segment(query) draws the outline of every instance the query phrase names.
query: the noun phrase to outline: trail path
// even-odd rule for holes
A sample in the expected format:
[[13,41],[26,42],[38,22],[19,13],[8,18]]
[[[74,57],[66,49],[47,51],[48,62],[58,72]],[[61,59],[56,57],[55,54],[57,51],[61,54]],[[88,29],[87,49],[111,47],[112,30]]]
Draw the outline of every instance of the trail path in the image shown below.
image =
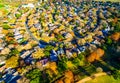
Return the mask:
[[[93,79],[92,76],[88,76],[90,77],[87,77],[77,82],[78,83],[84,83],[88,81]],[[103,72],[99,73],[97,73],[93,75],[95,78],[101,76],[107,75],[107,73]]]

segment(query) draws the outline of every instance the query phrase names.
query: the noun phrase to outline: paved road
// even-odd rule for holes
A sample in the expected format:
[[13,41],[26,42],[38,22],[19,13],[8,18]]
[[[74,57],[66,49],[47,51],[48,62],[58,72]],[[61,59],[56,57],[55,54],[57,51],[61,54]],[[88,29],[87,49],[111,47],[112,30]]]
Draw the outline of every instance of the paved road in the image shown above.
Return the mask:
[[29,29],[29,27],[27,23],[28,23],[28,18],[26,16],[25,26],[28,33],[29,33],[33,40],[34,40],[38,42],[39,42],[39,40],[33,36],[33,35]]

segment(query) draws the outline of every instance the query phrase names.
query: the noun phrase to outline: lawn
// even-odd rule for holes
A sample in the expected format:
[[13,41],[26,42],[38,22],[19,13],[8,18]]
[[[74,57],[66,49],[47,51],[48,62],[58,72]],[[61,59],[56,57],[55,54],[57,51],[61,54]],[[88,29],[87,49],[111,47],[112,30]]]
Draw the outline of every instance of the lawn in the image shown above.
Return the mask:
[[105,75],[107,76],[101,76],[87,82],[84,83],[120,83],[120,78],[119,80],[115,80],[112,76]]
[[120,2],[120,0],[94,0],[97,1],[107,1],[116,2]]

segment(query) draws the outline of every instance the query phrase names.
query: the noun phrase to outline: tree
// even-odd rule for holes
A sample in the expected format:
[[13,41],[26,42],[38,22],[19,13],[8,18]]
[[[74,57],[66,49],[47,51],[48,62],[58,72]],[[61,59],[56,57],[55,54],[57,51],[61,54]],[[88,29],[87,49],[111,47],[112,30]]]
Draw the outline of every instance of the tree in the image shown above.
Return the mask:
[[60,34],[59,34],[56,36],[58,40],[63,40],[65,38]]
[[114,69],[111,74],[112,74],[112,76],[116,79],[120,79],[120,71],[115,69]]
[[117,33],[113,33],[111,36],[111,39],[115,41],[118,41],[120,38],[120,33],[119,32],[115,32]]
[[32,70],[26,74],[26,76],[29,80],[30,78],[30,83],[48,83],[49,81],[48,77],[46,77],[46,73],[43,72],[45,71],[42,72],[38,69],[34,69]]
[[84,60],[84,56],[81,52],[79,55],[78,53],[78,57],[81,61]]
[[73,58],[75,59],[71,62],[76,66],[83,66],[83,64],[84,62],[78,58]]
[[44,52],[45,56],[48,56],[46,57],[50,56],[50,51],[53,50],[54,47],[51,45],[47,45],[44,49]]
[[107,37],[106,42],[109,46],[110,45],[112,44],[112,40],[111,39]]
[[87,58],[88,62],[92,62],[96,60],[99,60],[101,56],[102,57],[104,54],[104,50],[103,50],[100,48],[98,48],[98,49],[91,53]]
[[74,81],[74,76],[72,71],[69,70],[65,72],[65,76],[63,77],[65,77],[64,81],[66,82],[64,83],[73,83]]
[[12,68],[16,68],[18,65],[18,61],[19,57],[17,56],[13,56],[7,60],[6,61],[6,66],[7,68],[11,67]]
[[57,72],[57,67],[56,62],[51,62],[49,63],[49,67],[57,76],[58,70]]
[[19,53],[19,52],[15,47],[14,50],[13,48],[9,54],[8,54],[7,58],[10,58],[12,56],[20,54]]
[[2,77],[2,73],[0,73],[0,80]]
[[71,61],[67,61],[66,63],[68,68],[73,69],[77,67],[71,62]]
[[[33,81],[38,80],[41,78],[42,74],[40,70],[38,69],[34,69],[32,70],[26,74],[26,77],[31,80],[35,80]],[[37,79],[37,77],[38,77],[38,78]]]
[[44,57],[45,53],[44,55],[44,50],[40,48],[38,49],[37,50],[37,51],[32,54],[32,57],[36,59],[41,59],[39,58]]
[[1,27],[3,27],[3,29],[7,30],[11,28],[8,24],[5,24]]
[[61,79],[56,82],[54,83],[64,83]]
[[21,17],[22,14],[18,13],[16,14],[15,15],[17,19]]
[[67,64],[62,61],[59,61],[58,64],[58,71],[61,72],[62,72],[68,69]]

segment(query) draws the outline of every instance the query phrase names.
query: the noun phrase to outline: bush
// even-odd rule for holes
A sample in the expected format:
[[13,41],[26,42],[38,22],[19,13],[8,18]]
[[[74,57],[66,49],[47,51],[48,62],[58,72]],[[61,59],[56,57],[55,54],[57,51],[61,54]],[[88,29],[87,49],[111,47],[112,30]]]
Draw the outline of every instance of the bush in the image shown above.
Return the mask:
[[101,67],[97,67],[99,68],[96,68],[96,72],[103,72],[103,69]]

